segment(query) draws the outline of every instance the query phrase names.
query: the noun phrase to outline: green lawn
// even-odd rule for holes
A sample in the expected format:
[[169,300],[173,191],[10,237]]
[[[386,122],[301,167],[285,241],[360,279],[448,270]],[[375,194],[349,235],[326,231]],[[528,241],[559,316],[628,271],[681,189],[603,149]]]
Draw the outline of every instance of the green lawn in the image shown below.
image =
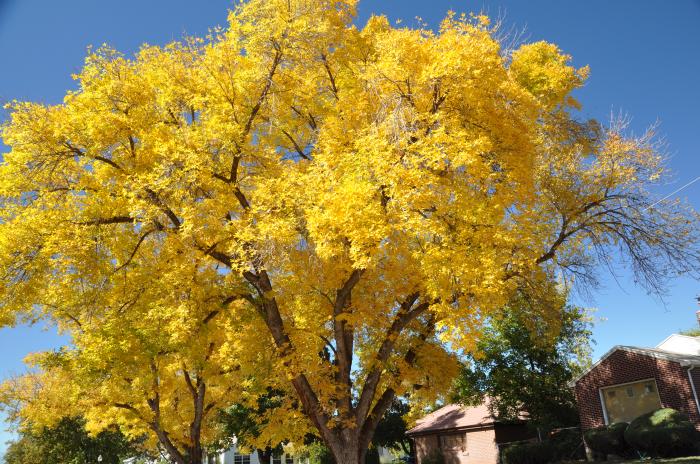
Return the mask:
[[[668,459],[651,459],[641,460],[637,459],[620,461],[613,461],[597,462],[592,464],[630,464],[635,463],[652,464],[678,463],[689,464],[700,464],[700,456],[695,457],[676,458]],[[564,464],[568,464],[581,463],[584,461],[572,461],[569,463],[561,463]]]

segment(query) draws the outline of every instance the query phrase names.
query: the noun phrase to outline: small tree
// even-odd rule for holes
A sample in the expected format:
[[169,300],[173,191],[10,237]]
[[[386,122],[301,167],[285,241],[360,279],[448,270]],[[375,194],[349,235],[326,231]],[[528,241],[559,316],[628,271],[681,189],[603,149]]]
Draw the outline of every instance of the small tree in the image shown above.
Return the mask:
[[[695,326],[697,327],[693,328],[690,328],[679,332],[683,335],[691,336],[696,337],[700,337],[700,327]],[[700,305],[700,296],[699,296],[695,298]]]
[[[256,368],[251,362],[241,366],[243,354],[231,345],[230,335],[235,335],[237,343],[256,332],[249,327],[241,333],[233,332],[231,326],[246,327],[244,323],[235,322],[219,303],[210,303],[194,289],[182,287],[164,292],[143,292],[132,296],[131,305],[118,308],[94,308],[88,312],[75,312],[69,316],[72,344],[55,351],[32,355],[29,360],[35,371],[5,382],[0,389],[0,407],[24,427],[47,427],[51,430],[67,416],[82,414],[87,428],[92,434],[118,427],[129,439],[142,439],[142,446],[155,455],[163,453],[176,464],[200,464],[207,444],[214,440],[218,427],[215,411],[240,398],[240,381],[250,373],[245,368]],[[260,366],[265,364],[264,357],[255,356]],[[163,310],[171,305],[177,306],[177,310]]]
[[36,430],[25,428],[21,430],[18,439],[10,443],[4,457],[4,463],[9,464],[92,464],[97,462],[100,455],[104,464],[120,464],[124,458],[137,456],[139,452],[136,447],[127,440],[125,436],[118,431],[112,429],[103,431],[94,436],[89,435],[84,427],[84,420],[76,417],[66,417],[52,427],[41,427]]
[[[585,311],[580,308],[565,304],[565,297],[552,286],[546,298],[535,298],[522,291],[495,315],[479,340],[475,354],[469,356],[455,385],[455,400],[469,404],[481,402],[488,396],[490,407],[495,416],[503,420],[518,420],[526,411],[532,424],[539,427],[569,426],[578,424],[578,414],[575,399],[568,383],[584,368],[590,364],[591,322]],[[545,305],[553,305],[558,309],[553,311]]]
[[411,455],[410,439],[405,435],[408,428],[405,417],[410,411],[410,405],[404,400],[396,398],[379,423],[373,439],[373,444],[378,447],[382,447],[402,452],[406,455]]
[[681,331],[680,330],[680,334],[688,336],[696,337],[700,337],[700,328],[694,328],[692,329],[688,329]]
[[[261,396],[251,398],[252,404],[237,403],[219,411],[219,420],[221,424],[219,443],[215,446],[226,448],[232,446],[234,437],[238,447],[256,450],[261,463],[270,464],[272,457],[283,453],[283,445],[293,437],[298,436],[292,424],[288,424],[286,434],[281,438],[274,438],[261,432],[272,430],[284,430],[270,427],[270,422],[276,413],[278,414],[286,407],[290,407],[289,402],[290,398],[288,394],[281,390],[268,389],[267,393]],[[302,425],[301,430],[305,430]]]

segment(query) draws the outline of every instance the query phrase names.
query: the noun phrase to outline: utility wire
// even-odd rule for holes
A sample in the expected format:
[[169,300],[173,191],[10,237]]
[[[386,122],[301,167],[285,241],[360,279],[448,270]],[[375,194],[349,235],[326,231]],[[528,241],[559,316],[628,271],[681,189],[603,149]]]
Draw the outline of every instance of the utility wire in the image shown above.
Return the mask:
[[676,190],[665,196],[651,205],[646,208],[645,210],[647,210],[653,207],[672,196],[688,187],[699,180],[700,180],[700,176],[699,176],[684,185]]

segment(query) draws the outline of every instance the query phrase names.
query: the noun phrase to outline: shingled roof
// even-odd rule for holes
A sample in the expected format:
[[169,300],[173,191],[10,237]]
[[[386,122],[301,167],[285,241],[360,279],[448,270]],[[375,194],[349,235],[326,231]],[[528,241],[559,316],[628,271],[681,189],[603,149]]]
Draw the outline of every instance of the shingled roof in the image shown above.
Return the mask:
[[482,404],[477,406],[464,406],[456,404],[451,404],[439,409],[419,420],[416,426],[407,431],[407,435],[417,435],[424,434],[436,431],[457,430],[491,425],[496,422],[488,408],[487,401]]

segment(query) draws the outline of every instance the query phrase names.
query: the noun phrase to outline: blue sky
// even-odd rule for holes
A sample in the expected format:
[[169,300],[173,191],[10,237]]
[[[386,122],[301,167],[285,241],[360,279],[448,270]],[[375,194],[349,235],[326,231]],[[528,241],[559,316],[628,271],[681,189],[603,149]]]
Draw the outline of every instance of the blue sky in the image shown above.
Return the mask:
[[[700,0],[651,1],[619,0],[562,1],[380,0],[361,0],[358,23],[362,24],[371,13],[383,13],[410,26],[417,15],[435,26],[447,11],[484,11],[493,16],[503,16],[507,25],[519,30],[524,28],[527,41],[546,40],[556,43],[573,57],[576,66],[591,65],[591,78],[578,95],[583,104],[582,116],[607,120],[611,112],[623,111],[633,116],[632,129],[638,133],[658,120],[670,154],[669,166],[674,173],[672,181],[655,191],[659,198],[700,176],[700,80]],[[74,83],[69,76],[80,69],[87,46],[107,43],[127,54],[136,51],[141,43],[163,44],[188,34],[203,35],[209,27],[226,24],[226,11],[233,3],[229,0],[184,1],[180,0],[121,0],[117,2],[99,2],[92,0],[0,0],[0,102],[14,99],[58,103]],[[696,326],[694,297],[700,292],[700,282],[682,277],[673,282],[663,304],[635,285],[628,273],[620,268],[617,279],[604,275],[603,286],[586,305],[598,307],[597,316],[602,319],[595,327],[596,358],[615,344],[653,346],[675,330]],[[36,327],[0,328],[0,379],[23,370],[22,359],[27,353],[49,348],[60,343],[62,339],[52,331]],[[700,181],[678,194],[700,210]],[[0,455],[8,435],[0,432]]]

